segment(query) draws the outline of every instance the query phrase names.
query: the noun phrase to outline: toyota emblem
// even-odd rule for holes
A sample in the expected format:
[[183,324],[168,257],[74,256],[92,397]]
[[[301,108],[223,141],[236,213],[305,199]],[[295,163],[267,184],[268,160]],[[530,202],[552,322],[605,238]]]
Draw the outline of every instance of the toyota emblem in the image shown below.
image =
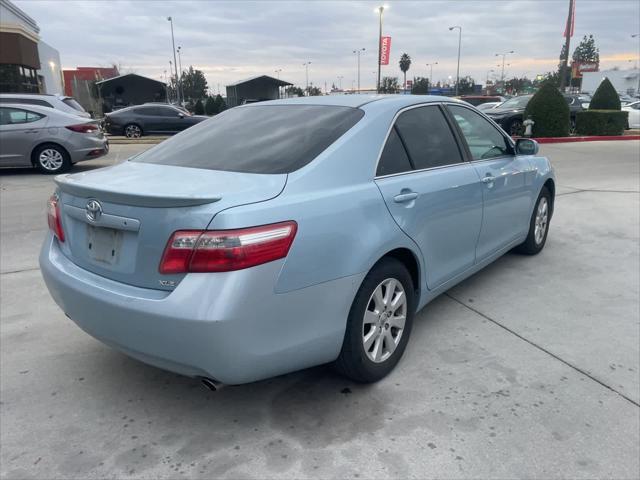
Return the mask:
[[93,222],[98,221],[102,214],[102,208],[100,203],[96,200],[89,200],[86,205],[85,211],[87,219]]

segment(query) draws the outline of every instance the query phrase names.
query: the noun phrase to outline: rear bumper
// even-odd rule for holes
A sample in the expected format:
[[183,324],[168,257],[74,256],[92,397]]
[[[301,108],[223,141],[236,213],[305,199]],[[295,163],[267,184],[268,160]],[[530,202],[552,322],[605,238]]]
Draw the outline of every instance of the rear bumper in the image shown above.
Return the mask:
[[98,158],[107,154],[109,150],[109,146],[108,139],[104,136],[101,138],[88,136],[79,140],[75,139],[74,140],[73,148],[69,149],[72,163]]
[[274,289],[283,261],[274,262],[241,271],[211,274],[188,274],[172,292],[135,287],[110,280],[78,267],[62,253],[52,235],[48,234],[40,254],[40,266],[46,285],[57,304],[82,329],[99,340],[149,364],[189,376],[206,376],[228,384],[245,383],[333,361],[339,354],[351,303],[364,275],[351,276],[282,294],[275,294]]

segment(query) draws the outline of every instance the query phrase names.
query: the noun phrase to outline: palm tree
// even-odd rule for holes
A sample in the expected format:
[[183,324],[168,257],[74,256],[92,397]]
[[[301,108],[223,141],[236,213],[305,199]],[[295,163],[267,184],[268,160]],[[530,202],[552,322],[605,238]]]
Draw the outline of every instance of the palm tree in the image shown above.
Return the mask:
[[409,55],[405,53],[403,53],[401,57],[399,62],[399,66],[402,72],[403,72],[404,78],[403,89],[406,90],[406,74],[410,67],[411,63],[411,59]]

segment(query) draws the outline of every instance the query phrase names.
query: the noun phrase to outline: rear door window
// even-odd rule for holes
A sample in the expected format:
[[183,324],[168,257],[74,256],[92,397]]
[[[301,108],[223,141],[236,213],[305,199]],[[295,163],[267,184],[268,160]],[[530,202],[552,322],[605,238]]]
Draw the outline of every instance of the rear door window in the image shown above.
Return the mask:
[[70,107],[81,112],[85,112],[85,110],[74,98],[70,97],[67,97],[61,100]]
[[513,152],[510,144],[501,132],[496,128],[486,119],[476,112],[468,108],[454,105],[448,105],[447,107],[452,114],[460,129],[466,141],[472,156],[473,160],[483,160],[500,156],[511,155]]
[[438,106],[432,105],[409,110],[401,114],[396,121],[396,128],[401,139],[406,147],[413,166],[418,170],[462,163],[463,159],[455,138],[442,112]]
[[376,175],[379,176],[389,175],[413,170],[409,158],[397,132],[395,125],[391,130],[378,164]]
[[30,123],[37,121],[44,117],[44,116],[35,112],[20,109],[4,107],[0,109],[0,124],[5,125],[21,124]]
[[236,107],[198,124],[135,157],[132,161],[139,162],[238,172],[270,174],[290,173],[309,163],[357,123],[365,113],[360,109],[348,107],[309,105],[265,105],[255,104],[250,106]]

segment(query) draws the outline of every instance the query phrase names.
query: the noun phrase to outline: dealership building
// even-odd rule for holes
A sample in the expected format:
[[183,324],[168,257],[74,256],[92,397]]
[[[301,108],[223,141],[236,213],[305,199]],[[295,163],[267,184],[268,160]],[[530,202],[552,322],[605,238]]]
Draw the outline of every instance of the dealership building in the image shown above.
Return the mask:
[[57,50],[43,41],[40,36],[40,30],[35,20],[8,0],[0,0],[0,93],[39,93],[62,94],[64,87],[60,63],[60,57]]

